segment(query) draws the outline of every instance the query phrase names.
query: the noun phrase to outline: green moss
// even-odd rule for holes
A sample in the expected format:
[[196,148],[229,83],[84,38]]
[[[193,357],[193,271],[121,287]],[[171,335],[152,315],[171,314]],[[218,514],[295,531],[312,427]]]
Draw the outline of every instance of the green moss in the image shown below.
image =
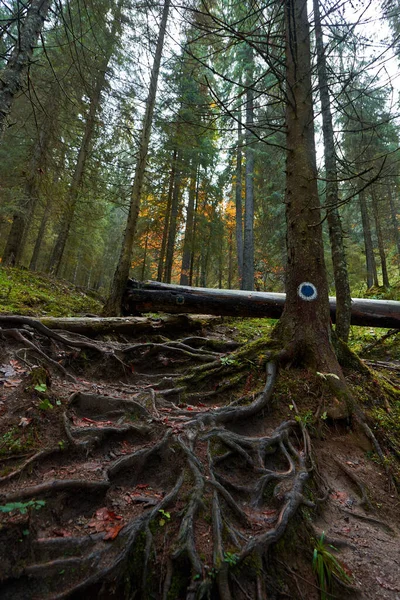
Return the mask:
[[36,316],[46,315],[58,317],[78,315],[82,313],[101,314],[102,304],[99,299],[95,299],[90,291],[86,293],[77,287],[67,282],[55,279],[24,269],[0,267],[0,313]]
[[25,432],[17,427],[14,427],[0,436],[0,456],[9,456],[21,454],[32,449],[35,444],[34,438],[32,432]]

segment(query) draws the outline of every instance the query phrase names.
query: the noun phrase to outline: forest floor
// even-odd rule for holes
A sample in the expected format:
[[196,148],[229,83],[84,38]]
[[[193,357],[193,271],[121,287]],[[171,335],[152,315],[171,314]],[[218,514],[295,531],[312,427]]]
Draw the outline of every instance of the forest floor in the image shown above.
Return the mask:
[[[313,554],[322,557],[326,576],[333,575],[333,598],[350,598],[400,600],[400,498],[398,494],[400,443],[400,336],[380,340],[385,332],[363,331],[363,337],[353,332],[353,343],[373,370],[361,373],[347,368],[346,377],[387,457],[383,465],[362,432],[350,422],[330,422],[325,412],[330,392],[322,374],[292,367],[274,377],[261,342],[267,339],[274,324],[264,319],[189,319],[172,333],[164,330],[162,317],[151,320],[152,333],[88,337],[61,331],[62,340],[27,323],[1,321],[0,361],[0,599],[33,600],[56,598],[158,598],[168,600],[197,597],[245,599],[280,598],[316,600],[321,597],[321,581],[313,568]],[[243,356],[240,349],[250,342],[254,351]],[[330,560],[333,555],[343,567],[338,569]]]

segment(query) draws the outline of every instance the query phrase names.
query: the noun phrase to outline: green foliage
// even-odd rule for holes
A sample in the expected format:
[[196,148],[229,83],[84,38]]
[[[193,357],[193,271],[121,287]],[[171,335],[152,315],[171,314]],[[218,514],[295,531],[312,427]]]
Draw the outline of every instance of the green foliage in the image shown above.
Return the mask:
[[231,567],[235,566],[238,562],[239,560],[239,556],[235,553],[234,553],[227,551],[228,552],[224,552],[224,562],[228,563]]
[[164,509],[159,509],[159,511],[158,511],[162,516],[163,517],[159,520],[159,524],[162,528],[164,526],[166,522],[167,522],[171,519],[171,515],[170,513],[163,510]]
[[9,513],[15,511],[19,512],[22,515],[27,514],[28,510],[32,509],[39,510],[45,506],[46,501],[42,500],[31,500],[27,502],[16,502],[8,503],[4,505],[0,506],[0,512],[5,513]]
[[54,408],[52,404],[49,399],[45,398],[39,404],[39,409],[44,411],[51,410]]
[[71,284],[22,269],[0,267],[0,313],[8,313],[24,315],[46,315],[58,317],[76,315],[80,313],[87,313],[100,314],[102,307],[101,302],[86,294]]
[[0,436],[0,456],[8,455],[19,454],[23,453],[30,449],[34,445],[34,441],[32,433],[30,432],[26,434],[16,427],[14,427]]
[[342,566],[331,552],[329,549],[336,550],[334,546],[325,544],[325,532],[323,532],[320,538],[316,540],[313,555],[313,570],[317,577],[321,595],[321,600],[328,600],[332,587],[332,578],[335,577],[344,583],[351,584],[351,579],[347,574]]
[[226,357],[221,357],[220,360],[221,364],[225,366],[236,365],[238,365],[239,364],[237,360],[228,356],[224,356]]
[[46,392],[47,388],[47,385],[44,383],[40,383],[42,384],[35,385],[34,388],[36,391],[41,392]]

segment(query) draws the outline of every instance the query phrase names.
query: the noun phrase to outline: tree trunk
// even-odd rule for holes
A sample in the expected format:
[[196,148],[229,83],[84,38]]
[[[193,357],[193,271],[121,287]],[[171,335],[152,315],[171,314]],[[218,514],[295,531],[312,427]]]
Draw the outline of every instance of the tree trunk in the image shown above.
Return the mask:
[[359,200],[361,213],[366,259],[367,281],[367,289],[371,288],[373,285],[377,286],[379,285],[376,266],[375,258],[373,250],[373,245],[367,203],[364,189],[359,194]]
[[188,200],[186,224],[184,237],[182,261],[181,270],[180,285],[189,285],[189,280],[191,257],[193,242],[194,211],[196,195],[197,175],[197,165],[195,160],[192,169],[192,173],[190,181],[189,196]]
[[246,144],[245,190],[245,207],[244,230],[243,259],[243,266],[242,289],[247,290],[254,290],[254,237],[253,233],[254,215],[254,153],[252,129],[254,125],[254,90],[250,87],[254,84],[253,80],[254,68],[254,60],[252,48],[249,46],[247,61],[248,68],[246,82],[247,86],[246,99],[246,132],[245,136]]
[[61,263],[74,217],[87,161],[90,151],[96,123],[96,116],[100,103],[101,95],[106,82],[107,67],[111,59],[115,42],[117,31],[120,25],[122,2],[119,1],[114,16],[109,38],[108,46],[105,51],[105,55],[98,72],[95,82],[93,92],[90,99],[89,109],[85,124],[85,128],[78,155],[77,161],[70,186],[68,191],[66,203],[66,209],[63,215],[60,230],[51,257],[49,267],[50,272],[56,275],[59,275]]
[[178,172],[175,178],[174,188],[172,197],[171,210],[167,242],[164,280],[166,283],[170,283],[172,274],[173,260],[175,240],[177,229],[177,224],[181,186],[181,174],[178,167]]
[[382,232],[378,207],[378,203],[375,192],[376,191],[372,190],[372,197],[373,211],[375,224],[375,228],[377,237],[382,273],[383,286],[388,289],[390,286],[388,275],[386,256]]
[[239,107],[238,124],[237,149],[236,154],[236,170],[235,193],[236,230],[237,263],[238,267],[239,287],[242,288],[243,272],[243,225],[242,202],[242,125],[241,121],[242,117],[241,110]]
[[158,264],[158,272],[157,279],[161,282],[163,278],[164,266],[164,261],[167,241],[169,228],[169,223],[171,211],[172,197],[174,187],[176,170],[177,156],[177,149],[175,148],[173,152],[172,162],[166,207],[164,221],[163,233],[161,246]]
[[28,66],[32,57],[34,49],[46,18],[51,4],[51,0],[32,0],[27,12],[24,22],[16,43],[7,64],[1,73],[0,80],[0,139],[2,138],[7,126],[7,119],[11,111],[13,100],[15,96],[21,87],[23,73]]
[[393,232],[393,235],[396,247],[397,253],[397,262],[399,271],[400,273],[400,237],[399,226],[396,209],[391,188],[388,185],[388,191],[390,206],[391,220]]
[[286,345],[286,354],[291,358],[330,373],[342,373],[330,342],[330,319],[327,278],[325,268],[315,152],[313,103],[312,92],[309,26],[307,18],[307,0],[285,0],[286,55],[286,92],[287,96],[286,117],[286,144],[287,148],[286,165],[286,193],[285,197],[287,232],[287,250],[286,303],[280,324],[279,331]]
[[131,261],[132,249],[140,207],[140,203],[148,152],[156,95],[163,46],[170,5],[170,0],[165,0],[151,75],[150,84],[139,147],[139,154],[136,166],[133,186],[132,188],[130,208],[121,251],[117,267],[114,276],[110,295],[103,310],[108,315],[119,315],[121,308],[121,301],[125,283],[129,275]]
[[[134,314],[150,312],[209,314],[222,316],[263,318],[264,317],[278,319],[282,314],[286,300],[286,295],[281,293],[257,292],[249,292],[241,290],[230,290],[172,285],[150,281],[145,282],[128,282],[123,301],[125,314]],[[400,329],[400,302],[381,300],[375,300],[352,298],[351,323],[354,325]],[[336,297],[329,297],[330,318],[335,322],[337,309]]]
[[331,108],[329,95],[327,70],[319,6],[319,0],[314,0],[315,35],[317,52],[319,91],[321,103],[322,122],[324,145],[324,153],[326,180],[326,196],[327,214],[337,302],[336,334],[347,343],[350,327],[351,301],[351,294],[348,276],[347,265],[342,226],[338,208],[338,194],[337,171]]
[[[32,153],[24,190],[25,194],[23,209],[14,215],[12,225],[8,236],[7,243],[3,256],[3,260],[6,265],[13,266],[18,265],[22,257],[28,228],[32,221],[39,194],[39,181],[40,177],[44,172],[44,165],[45,159],[48,149],[51,133],[51,120],[45,120],[40,130],[38,138]],[[50,105],[48,109],[50,112]]]
[[47,225],[50,215],[50,210],[52,201],[50,197],[47,200],[42,217],[38,233],[36,237],[35,245],[29,266],[29,270],[36,271],[37,269],[38,260],[40,251]]

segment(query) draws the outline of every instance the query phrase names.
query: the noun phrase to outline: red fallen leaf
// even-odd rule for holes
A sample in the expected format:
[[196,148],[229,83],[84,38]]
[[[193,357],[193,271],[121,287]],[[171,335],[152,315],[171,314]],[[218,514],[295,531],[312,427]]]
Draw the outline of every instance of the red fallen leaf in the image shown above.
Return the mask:
[[201,402],[200,401],[197,405],[197,406],[202,407],[206,407],[206,404],[205,404]]
[[191,406],[187,406],[187,410],[189,411],[193,411],[193,407]]
[[134,365],[130,365],[130,369],[133,374],[135,371]]
[[149,488],[149,484],[138,484],[136,487],[139,489],[145,489]]
[[269,516],[276,515],[277,511],[275,510],[264,510],[266,511],[262,511],[262,514]]
[[116,538],[123,527],[122,523],[121,525],[117,525],[114,527],[110,529],[108,529],[106,534],[103,539],[104,540],[112,540]]

